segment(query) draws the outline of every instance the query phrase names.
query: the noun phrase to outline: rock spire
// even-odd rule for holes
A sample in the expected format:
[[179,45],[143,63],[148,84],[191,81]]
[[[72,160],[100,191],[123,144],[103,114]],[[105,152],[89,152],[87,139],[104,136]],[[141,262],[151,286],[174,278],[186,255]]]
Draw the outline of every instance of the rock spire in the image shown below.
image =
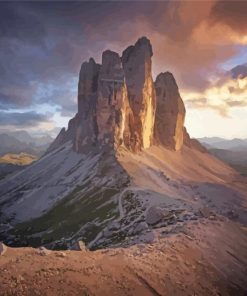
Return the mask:
[[186,146],[191,147],[191,140],[184,127],[185,113],[184,104],[180,96],[178,87],[172,74],[168,72],[159,73],[154,84],[152,76],[152,59],[153,53],[151,43],[146,37],[142,37],[134,44],[125,49],[120,57],[118,53],[108,50],[104,51],[102,55],[102,64],[97,64],[92,57],[82,64],[79,76],[78,91],[78,113],[69,121],[68,130],[62,129],[58,136],[47,151],[52,151],[67,141],[72,141],[75,152],[84,152],[102,147],[109,147],[116,150],[120,147],[136,152],[148,148],[152,145],[162,145],[172,150],[180,150],[185,142]]

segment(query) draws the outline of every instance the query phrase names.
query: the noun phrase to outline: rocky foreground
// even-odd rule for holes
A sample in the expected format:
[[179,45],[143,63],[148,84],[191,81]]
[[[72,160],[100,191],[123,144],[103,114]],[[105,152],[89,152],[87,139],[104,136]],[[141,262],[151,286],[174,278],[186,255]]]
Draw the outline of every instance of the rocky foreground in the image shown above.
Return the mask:
[[107,249],[95,251],[51,251],[44,249],[22,248],[9,248],[0,258],[0,295],[180,295],[246,295],[247,291],[247,229],[222,217],[218,216],[210,219],[204,218],[199,221],[191,221],[183,231],[179,233],[175,228],[173,234],[167,237],[164,229],[157,230],[155,241],[151,244],[141,244],[126,248]]

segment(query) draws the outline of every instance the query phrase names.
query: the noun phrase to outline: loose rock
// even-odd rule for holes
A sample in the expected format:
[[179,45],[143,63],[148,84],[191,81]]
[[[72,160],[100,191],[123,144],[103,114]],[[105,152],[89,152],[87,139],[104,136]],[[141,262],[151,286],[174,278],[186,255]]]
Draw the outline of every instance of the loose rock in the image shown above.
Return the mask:
[[201,213],[203,217],[208,218],[210,217],[212,213],[211,212],[211,211],[208,207],[204,207],[200,209],[200,213]]
[[82,251],[87,251],[87,250],[86,246],[84,242],[80,240],[80,241],[75,242],[72,246],[71,249],[71,250]]
[[6,253],[7,249],[7,247],[4,243],[0,242],[0,255],[4,255]]
[[46,256],[50,254],[51,252],[51,251],[42,246],[42,248],[41,246],[38,250],[38,254],[42,256]]

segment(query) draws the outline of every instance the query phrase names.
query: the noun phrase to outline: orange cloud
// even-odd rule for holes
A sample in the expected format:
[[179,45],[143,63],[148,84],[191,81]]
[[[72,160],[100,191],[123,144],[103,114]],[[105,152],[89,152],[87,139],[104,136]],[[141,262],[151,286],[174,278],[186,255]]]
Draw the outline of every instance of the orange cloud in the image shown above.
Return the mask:
[[[239,53],[239,45],[243,45],[247,44],[245,30],[239,30],[235,24],[243,7],[240,2],[234,1],[234,5],[241,7],[231,12],[232,5],[224,5],[215,0],[209,1],[185,1],[147,2],[140,2],[128,3],[128,13],[126,6],[119,3],[114,3],[108,4],[112,11],[111,16],[102,14],[100,21],[89,25],[85,28],[92,48],[94,43],[102,40],[102,48],[97,48],[98,52],[107,49],[111,49],[119,52],[120,54],[127,44],[132,44],[141,36],[145,35],[150,39],[153,46],[153,67],[154,77],[161,72],[170,71],[174,74],[181,89],[186,90],[203,91],[210,86],[210,79],[213,73],[218,71],[221,64],[235,55]],[[229,20],[227,15],[231,15],[235,22]],[[100,61],[101,57],[96,55],[96,60]],[[129,17],[126,21],[126,13]]]
[[212,109],[218,112],[221,116],[225,117],[229,117],[229,112],[231,108],[243,108],[247,107],[247,77],[234,79],[227,77],[228,78],[218,80],[214,83],[202,93],[193,92],[189,93],[184,92],[182,95],[184,97],[186,105],[190,108],[200,109],[202,108],[207,109]]

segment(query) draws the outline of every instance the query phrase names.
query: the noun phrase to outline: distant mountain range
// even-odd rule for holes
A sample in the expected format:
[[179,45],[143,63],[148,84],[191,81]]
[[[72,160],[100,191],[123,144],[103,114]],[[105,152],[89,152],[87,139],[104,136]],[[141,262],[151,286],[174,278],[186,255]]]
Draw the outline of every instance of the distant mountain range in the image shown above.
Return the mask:
[[0,180],[11,174],[22,170],[28,165],[39,158],[47,149],[53,140],[53,138],[48,135],[47,136],[37,137],[32,136],[26,131],[22,130],[20,131],[0,133]]
[[4,133],[0,133],[0,156],[1,156],[8,153],[27,153],[32,154],[36,156],[39,156],[43,154],[53,140],[53,138],[47,135],[48,136],[36,137],[32,136],[26,131],[21,131],[23,130],[19,131]]
[[241,139],[235,138],[230,140],[218,137],[204,137],[202,138],[198,138],[199,141],[206,147],[210,149],[214,148],[221,149],[225,149],[234,150],[238,151],[245,150],[247,151],[247,139]]
[[238,171],[243,175],[247,175],[247,139],[237,139],[237,138],[229,140],[217,137],[207,138],[209,137],[203,137],[205,138],[200,138],[198,139],[204,147],[205,146],[209,151],[209,152],[218,158],[222,160],[234,168]]

